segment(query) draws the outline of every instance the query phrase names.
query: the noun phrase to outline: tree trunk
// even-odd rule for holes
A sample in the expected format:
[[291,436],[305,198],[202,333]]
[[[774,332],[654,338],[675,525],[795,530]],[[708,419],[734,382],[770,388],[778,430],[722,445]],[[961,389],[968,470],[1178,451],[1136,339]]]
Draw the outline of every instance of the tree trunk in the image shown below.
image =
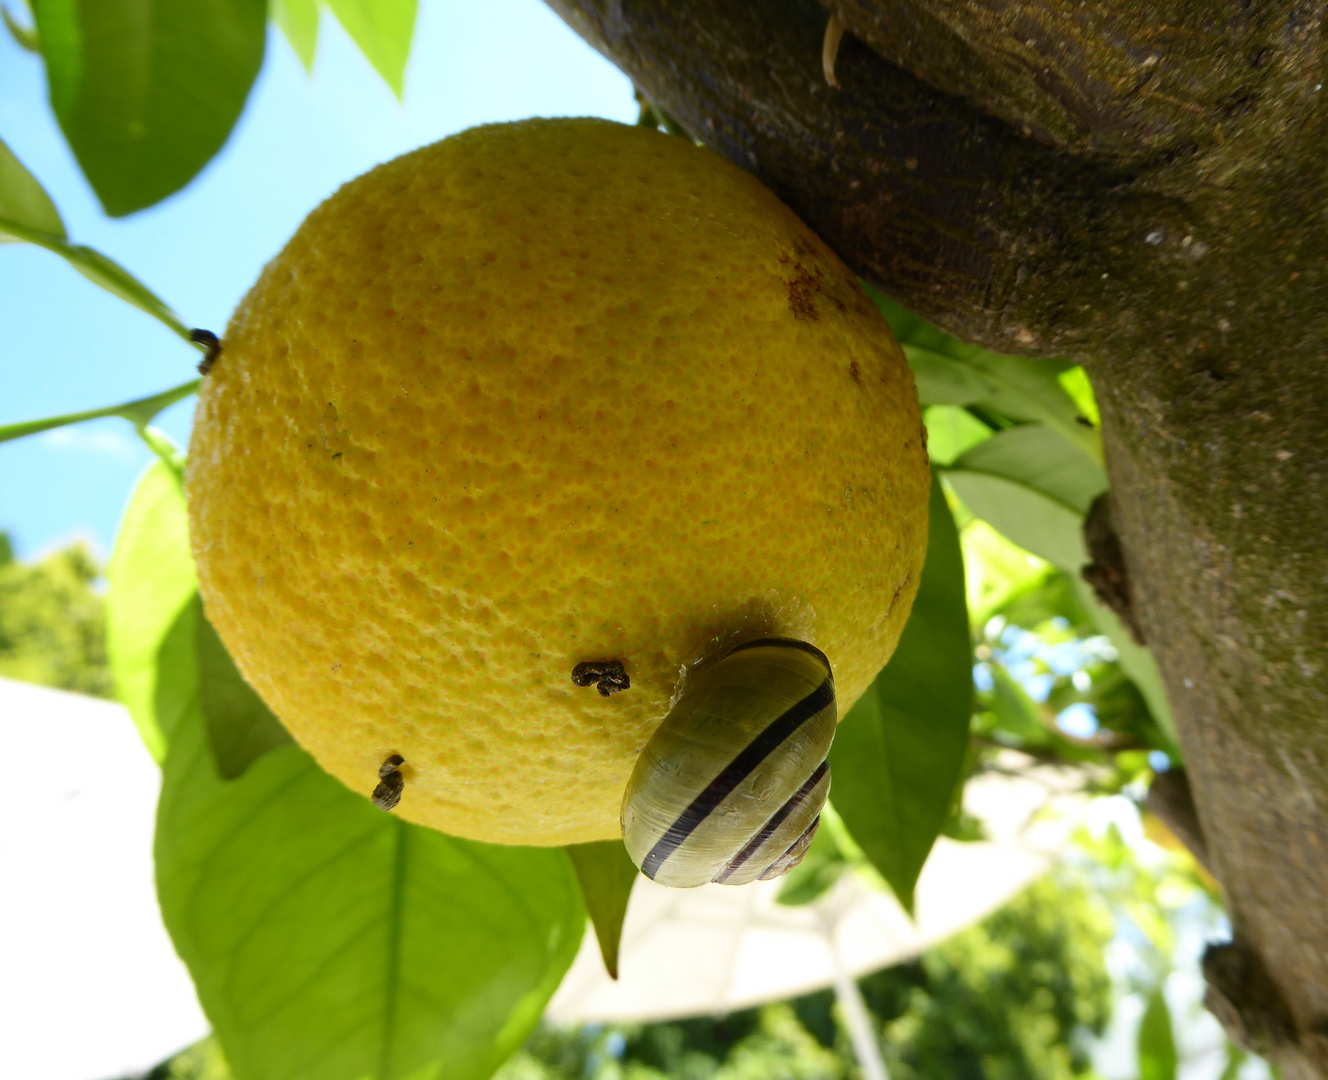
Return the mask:
[[866,278],[910,308],[966,339],[1010,353],[1069,356],[1087,365],[1102,407],[1115,521],[1123,543],[1136,612],[1165,678],[1213,867],[1226,889],[1239,943],[1209,970],[1225,1022],[1294,1077],[1328,1077],[1328,450],[1328,72],[1322,0],[1249,4],[1180,0],[1141,5],[1080,0],[829,0],[847,30],[837,55],[834,90],[821,72],[828,11],[810,0],[549,0],[560,14],[696,137],[761,178]]

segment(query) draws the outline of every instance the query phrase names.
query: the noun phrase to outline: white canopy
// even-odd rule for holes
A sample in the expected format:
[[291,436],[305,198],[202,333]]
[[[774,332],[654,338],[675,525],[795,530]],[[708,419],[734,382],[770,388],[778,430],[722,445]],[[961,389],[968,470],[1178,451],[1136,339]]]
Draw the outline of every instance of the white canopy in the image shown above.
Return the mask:
[[668,889],[638,877],[624,927],[618,983],[607,977],[592,933],[588,933],[577,959],[545,1013],[554,1022],[640,1020],[720,1013],[836,985],[843,975],[858,975],[913,957],[1001,906],[1050,867],[1083,817],[1088,801],[1080,792],[1081,774],[1048,766],[1032,767],[1025,756],[1005,751],[996,764],[1016,767],[1020,775],[983,774],[966,785],[965,808],[982,822],[989,840],[967,844],[940,838],[921,875],[915,895],[916,921],[910,920],[893,896],[862,875],[846,873],[826,896],[805,907],[785,907],[775,901],[782,882],[759,882],[738,888],[712,884],[691,890]]
[[0,1076],[36,1080],[98,1080],[140,1072],[205,1035],[209,1030],[185,968],[176,956],[161,920],[153,884],[152,837],[160,774],[122,706],[87,697],[0,679],[0,757],[7,769],[0,791],[0,861],[4,875],[0,910]]

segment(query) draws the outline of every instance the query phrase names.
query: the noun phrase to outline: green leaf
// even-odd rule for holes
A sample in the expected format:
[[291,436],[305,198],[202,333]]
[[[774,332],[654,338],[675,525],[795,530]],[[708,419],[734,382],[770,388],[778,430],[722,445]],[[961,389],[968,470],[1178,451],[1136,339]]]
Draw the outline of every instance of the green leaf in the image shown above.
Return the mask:
[[1027,552],[1048,557],[1056,552],[1070,565],[1062,565],[1076,600],[1098,630],[1111,641],[1122,668],[1138,688],[1158,726],[1174,745],[1177,734],[1160,674],[1150,649],[1136,643],[1114,614],[1098,601],[1092,589],[1082,579],[1079,568],[1088,558],[1082,542],[1082,521],[1064,506],[1020,486],[1022,493],[1004,502],[1000,490],[993,491],[992,477],[947,471],[945,476],[968,507],[991,525],[975,522],[964,531],[964,545],[970,556],[970,602],[979,626],[1029,589],[1038,588],[1048,579],[1044,562],[1030,562]]
[[968,740],[972,700],[972,649],[966,604],[963,558],[956,529],[940,485],[934,480],[931,494],[929,547],[913,609],[893,658],[841,723],[830,756],[834,805],[853,838],[890,885],[902,904],[911,911],[916,880],[946,818],[962,771]]
[[912,344],[932,348],[945,349],[947,344],[956,340],[894,302],[869,283],[859,280],[869,298],[878,306],[901,346]]
[[265,40],[266,0],[42,0],[35,8],[37,31],[46,63],[51,103],[72,150],[109,215],[121,216],[157,203],[187,184],[221,148],[238,118],[262,62]]
[[166,303],[121,266],[99,252],[83,245],[68,245],[66,249],[59,251],[79,273],[95,284],[167,325],[183,338],[189,341],[188,330]]
[[[1032,631],[1051,629],[1053,633],[1058,632],[1053,628],[1047,628],[1045,624],[1054,619],[1063,619],[1067,632],[1073,634],[1081,631],[1085,636],[1091,632],[1090,620],[1082,606],[1070,575],[1058,570],[1041,560],[1035,560],[1044,570],[1043,574],[1023,587],[1007,594],[1003,600],[989,615],[999,615],[1008,623]],[[1015,552],[1022,550],[1010,545]]]
[[304,751],[289,745],[266,755],[237,780],[222,781],[214,771],[199,713],[195,709],[172,743],[165,765],[155,848],[158,890],[163,917],[237,1080],[484,1080],[525,1039],[574,956],[585,928],[585,913],[571,866],[560,850],[492,846],[456,839],[385,814],[320,770]]
[[1012,420],[1045,423],[1100,465],[1104,461],[1100,434],[1060,380],[1073,366],[1061,360],[1036,360],[996,353],[963,343],[900,307],[869,286],[865,288],[890,323],[918,379],[920,401],[925,405],[980,405]]
[[107,653],[118,697],[127,707],[148,749],[159,762],[164,759],[169,740],[182,715],[193,706],[198,685],[194,657],[194,631],[196,578],[188,541],[187,517],[180,477],[160,460],[147,468],[130,497],[107,569]]
[[1001,431],[964,452],[953,464],[956,469],[987,473],[1016,481],[1056,500],[1084,516],[1095,497],[1107,489],[1108,483],[1105,469],[1044,425],[1030,424]]
[[1056,570],[1045,561],[1016,546],[985,522],[974,518],[962,530],[969,609],[975,626],[983,627],[1010,602],[1031,590],[1037,590]]
[[1139,1080],[1177,1080],[1177,1053],[1174,1041],[1170,1014],[1161,987],[1157,987],[1151,994],[1139,1028],[1138,1037]]
[[1104,461],[1100,432],[1083,418],[1077,405],[1060,383],[1059,377],[1069,366],[1062,361],[1036,360],[1011,356],[965,346],[963,362],[982,374],[988,385],[988,392],[979,402],[1012,419],[1046,424],[1101,466]]
[[312,73],[316,50],[319,25],[319,9],[316,0],[272,0],[271,16],[281,30],[307,72]]
[[945,472],[946,481],[972,513],[987,522],[1014,543],[1076,576],[1081,566],[1089,561],[1082,532],[1083,517],[1080,513],[1063,503],[1016,481],[986,473],[955,468]]
[[193,380],[155,395],[104,408],[0,426],[0,443],[60,427],[89,420],[113,416],[120,417],[134,423],[136,427],[145,428],[150,420],[167,407],[196,392],[201,380]]
[[963,453],[992,436],[992,429],[977,419],[965,409],[952,406],[933,406],[925,409],[924,416],[928,439],[927,447],[930,460],[935,464],[948,465]]
[[1051,733],[1039,718],[1037,704],[1001,664],[994,663],[989,666],[993,681],[992,708],[999,728],[1017,738],[1022,742],[1034,746],[1043,746],[1052,741]]
[[375,69],[399,98],[403,94],[405,68],[410,50],[417,7],[416,0],[325,0],[326,4]]
[[1178,745],[1178,736],[1163,682],[1150,648],[1137,644],[1115,614],[1098,600],[1092,588],[1076,574],[1073,581],[1078,599],[1100,632],[1109,639],[1116,650],[1120,666],[1134,683],[1143,697],[1153,718],[1173,745]]
[[631,891],[638,872],[620,839],[566,846],[566,850],[578,877],[586,907],[595,930],[604,964],[611,978],[617,980],[621,933]]
[[0,140],[0,243],[15,242],[23,239],[8,232],[4,226],[8,223],[61,238],[67,234],[57,209],[39,182],[21,163],[4,142]]
[[265,754],[292,741],[290,735],[241,675],[206,615],[200,599],[195,621],[195,645],[197,657],[198,697],[215,765],[221,777],[229,781],[241,776],[251,765]]
[[926,406],[961,406],[982,402],[998,389],[982,378],[981,372],[951,357],[929,349],[910,345],[903,348],[917,383],[920,402]]
[[1075,366],[1063,371],[1059,377],[1059,382],[1073,400],[1083,416],[1096,427],[1101,427],[1100,414],[1088,375],[1082,366]]

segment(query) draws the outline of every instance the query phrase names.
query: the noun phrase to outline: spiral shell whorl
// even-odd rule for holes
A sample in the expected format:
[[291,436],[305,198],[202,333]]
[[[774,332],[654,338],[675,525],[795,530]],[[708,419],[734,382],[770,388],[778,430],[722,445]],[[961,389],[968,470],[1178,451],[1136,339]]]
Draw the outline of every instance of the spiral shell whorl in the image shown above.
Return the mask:
[[638,759],[624,796],[622,818],[624,842],[634,862],[654,881],[674,887],[694,887],[712,881],[735,885],[782,875],[799,862],[816,829],[830,786],[827,756],[837,723],[834,685],[829,662],[817,648],[793,639],[763,638],[739,645],[709,667],[695,674]]

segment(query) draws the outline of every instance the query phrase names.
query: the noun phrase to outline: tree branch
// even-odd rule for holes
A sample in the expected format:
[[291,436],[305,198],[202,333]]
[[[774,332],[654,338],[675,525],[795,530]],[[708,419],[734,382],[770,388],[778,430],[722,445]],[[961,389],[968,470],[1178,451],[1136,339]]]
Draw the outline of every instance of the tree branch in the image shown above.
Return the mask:
[[1135,610],[1166,681],[1204,834],[1239,930],[1293,1013],[1297,1034],[1281,1057],[1286,1073],[1305,1075],[1328,1016],[1328,456],[1328,73],[1323,32],[1325,0],[1241,6],[1209,0],[1164,0],[1162,7],[1054,0],[829,0],[848,26],[834,66],[839,91],[826,85],[820,55],[828,12],[811,0],[550,0],[569,22],[703,142],[759,176],[866,278],[908,307],[963,337],[1003,351],[1071,355],[1087,364],[1102,406],[1114,511]]
[[1070,150],[1136,161],[1163,153],[1189,154],[1216,141],[1265,94],[1277,51],[1276,34],[1301,7],[1293,2],[1239,6],[1215,0],[1167,0],[1143,5],[1091,0],[1051,0],[1035,4],[995,0],[893,0],[821,0],[859,37],[881,56],[945,92],[957,94],[1037,139]]

